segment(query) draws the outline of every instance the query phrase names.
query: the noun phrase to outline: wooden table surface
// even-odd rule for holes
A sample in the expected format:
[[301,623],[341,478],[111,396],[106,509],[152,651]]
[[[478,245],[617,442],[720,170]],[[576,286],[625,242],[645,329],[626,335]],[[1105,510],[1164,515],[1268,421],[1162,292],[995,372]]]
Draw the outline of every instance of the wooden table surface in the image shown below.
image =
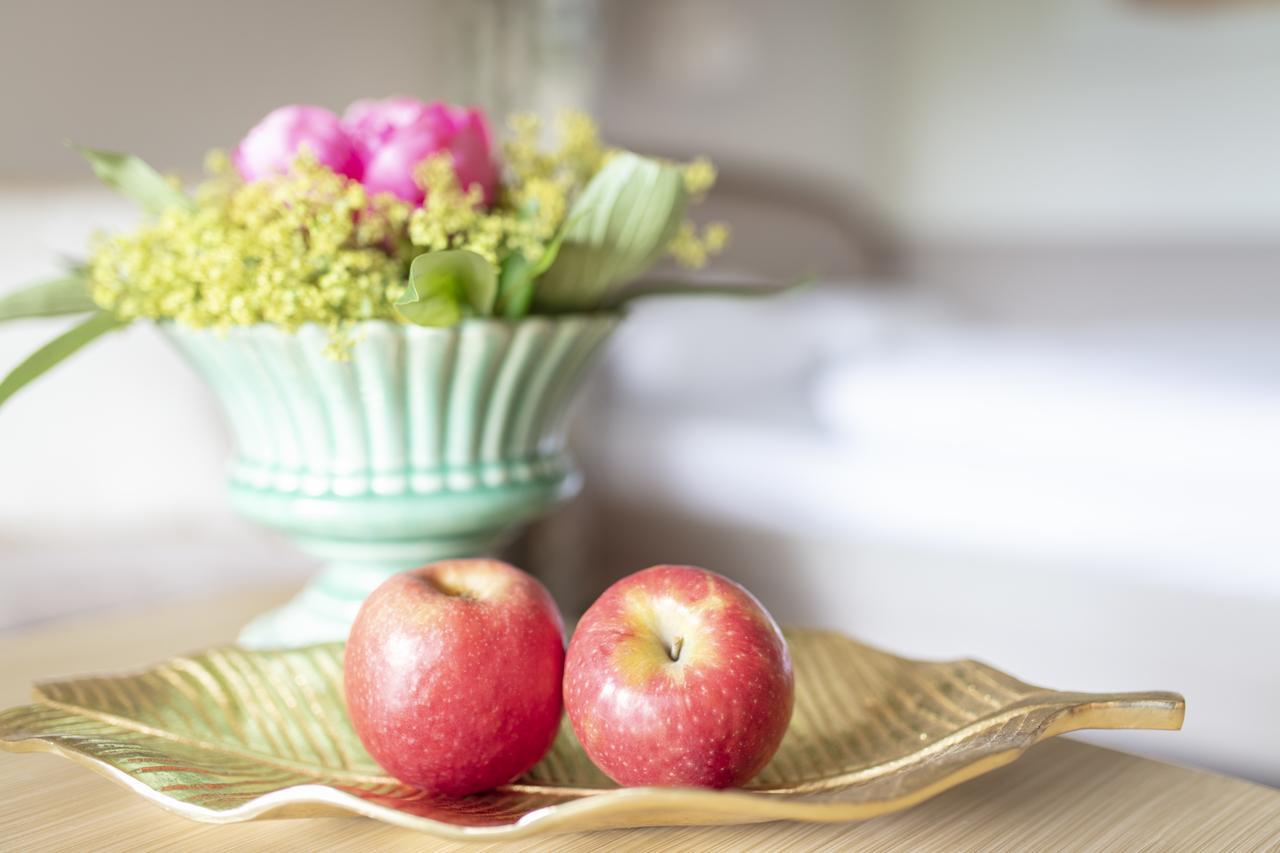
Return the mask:
[[[51,755],[0,753],[0,850],[468,850],[657,850],[830,849],[942,851],[981,850],[1280,850],[1280,791],[1217,775],[1168,765],[1060,738],[1036,747],[1016,763],[945,793],[908,811],[859,824],[817,825],[778,823],[747,827],[625,830],[552,837],[509,845],[437,842],[425,835],[360,818],[278,820],[222,826],[202,825],[168,814],[96,774]],[[32,680],[134,667],[183,652],[228,641],[248,617],[287,597],[287,590],[258,590],[208,602],[162,606],[137,613],[70,621],[18,633],[0,634],[0,707],[24,703]]]

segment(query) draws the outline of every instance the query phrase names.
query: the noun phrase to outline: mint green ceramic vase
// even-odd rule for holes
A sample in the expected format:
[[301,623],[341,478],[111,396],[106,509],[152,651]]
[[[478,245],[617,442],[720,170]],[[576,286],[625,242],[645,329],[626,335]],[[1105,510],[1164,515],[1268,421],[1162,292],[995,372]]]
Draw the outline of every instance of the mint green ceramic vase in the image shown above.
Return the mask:
[[577,490],[578,477],[563,451],[567,412],[583,378],[618,319],[614,314],[530,317],[516,322],[472,318],[451,329],[435,329],[377,321],[355,326],[350,360],[337,360],[324,353],[330,336],[323,328],[308,325],[291,334],[272,326],[236,327],[225,333],[167,324],[164,332],[209,384],[224,410],[236,446],[229,480],[233,506],[248,518],[284,532],[325,563],[322,572],[291,602],[254,620],[240,634],[240,643],[253,647],[281,647],[344,639],[363,598],[392,573],[438,559],[491,553],[528,522]]

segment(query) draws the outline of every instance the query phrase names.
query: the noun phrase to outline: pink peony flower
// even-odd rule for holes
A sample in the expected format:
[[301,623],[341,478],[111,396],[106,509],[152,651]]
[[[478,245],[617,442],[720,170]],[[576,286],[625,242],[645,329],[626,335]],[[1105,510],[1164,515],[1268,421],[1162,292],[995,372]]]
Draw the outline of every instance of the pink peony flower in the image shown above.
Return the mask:
[[357,148],[334,113],[321,107],[294,105],[278,108],[270,113],[249,131],[232,153],[232,162],[244,180],[252,182],[269,176],[288,172],[303,146],[322,164],[338,173],[359,180],[364,172]]
[[362,100],[351,104],[341,122],[353,141],[364,163],[362,182],[372,192],[388,192],[414,204],[422,204],[426,193],[414,180],[415,169],[427,156],[444,151],[450,152],[459,182],[464,188],[478,184],[483,190],[486,205],[494,201],[500,173],[493,157],[490,133],[483,111],[452,106],[437,102],[428,104],[406,96],[380,100]]
[[343,127],[355,143],[365,159],[388,141],[396,131],[413,125],[427,118],[430,109],[426,103],[412,97],[401,96],[382,99],[361,99],[350,104],[342,118]]

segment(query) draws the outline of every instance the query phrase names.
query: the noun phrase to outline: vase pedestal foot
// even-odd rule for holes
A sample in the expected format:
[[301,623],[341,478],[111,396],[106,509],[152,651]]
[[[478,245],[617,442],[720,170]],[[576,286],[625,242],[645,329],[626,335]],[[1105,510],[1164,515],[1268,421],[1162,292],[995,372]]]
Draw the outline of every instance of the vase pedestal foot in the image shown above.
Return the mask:
[[256,617],[239,632],[238,643],[244,647],[258,649],[295,647],[334,641],[345,641],[352,623],[365,597],[392,574],[443,559],[495,554],[506,538],[503,534],[488,533],[424,541],[367,543],[300,538],[299,544],[306,551],[325,560],[326,566],[299,594],[282,606]]

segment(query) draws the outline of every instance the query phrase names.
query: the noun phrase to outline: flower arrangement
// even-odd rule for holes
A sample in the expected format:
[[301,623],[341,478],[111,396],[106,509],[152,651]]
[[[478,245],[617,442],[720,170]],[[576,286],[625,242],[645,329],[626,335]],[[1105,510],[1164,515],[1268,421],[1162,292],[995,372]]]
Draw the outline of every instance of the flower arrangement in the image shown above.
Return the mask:
[[271,112],[228,154],[215,152],[206,159],[207,179],[190,195],[133,156],[83,149],[97,175],[138,202],[149,218],[133,231],[97,239],[87,263],[60,279],[0,299],[0,320],[84,312],[88,318],[32,355],[0,383],[0,403],[71,353],[103,333],[142,318],[201,328],[271,324],[290,331],[311,323],[329,329],[331,357],[344,358],[356,324],[369,319],[448,327],[467,317],[520,318],[527,315],[613,311],[633,294],[627,287],[666,253],[686,266],[699,267],[726,245],[728,228],[716,222],[698,228],[685,215],[715,182],[715,168],[704,158],[680,165],[604,146],[590,117],[572,112],[559,118],[554,146],[542,146],[543,127],[535,116],[514,116],[507,140],[498,148],[483,112],[403,97],[353,103],[341,117],[320,107],[286,106]]

